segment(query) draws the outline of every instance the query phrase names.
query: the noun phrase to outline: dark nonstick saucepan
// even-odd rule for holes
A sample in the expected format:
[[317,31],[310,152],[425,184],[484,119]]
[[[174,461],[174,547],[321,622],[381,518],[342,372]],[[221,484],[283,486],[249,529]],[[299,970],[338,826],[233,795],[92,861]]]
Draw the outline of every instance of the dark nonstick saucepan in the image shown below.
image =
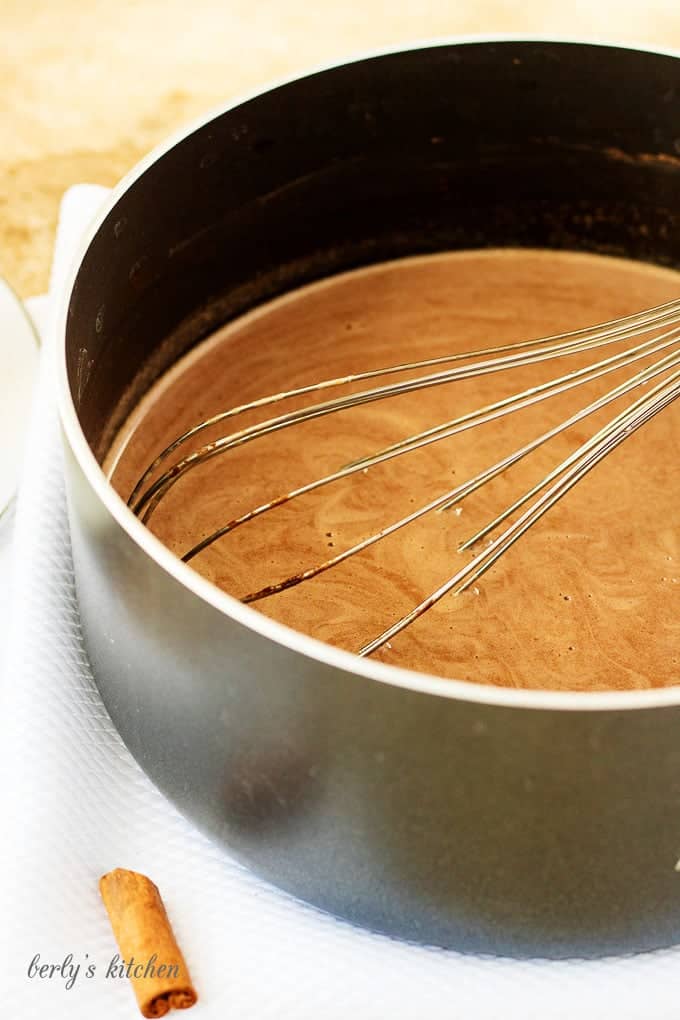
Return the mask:
[[680,265],[680,59],[672,55],[589,44],[507,40],[441,44],[375,55],[290,81],[217,112],[147,158],[114,192],[82,252],[61,317],[58,367],[76,578],[87,650],[105,705],[131,751],[155,782],[189,818],[265,878],[304,900],[369,928],[416,941],[471,951],[560,957],[648,949],[680,941],[680,688],[587,694],[503,689],[435,678],[352,656],[274,623],[211,585],[162,546],[115,495],[99,466],[124,416],[160,373],[222,323],[274,295],[335,272],[394,257],[464,247],[523,245],[617,253],[670,266]]

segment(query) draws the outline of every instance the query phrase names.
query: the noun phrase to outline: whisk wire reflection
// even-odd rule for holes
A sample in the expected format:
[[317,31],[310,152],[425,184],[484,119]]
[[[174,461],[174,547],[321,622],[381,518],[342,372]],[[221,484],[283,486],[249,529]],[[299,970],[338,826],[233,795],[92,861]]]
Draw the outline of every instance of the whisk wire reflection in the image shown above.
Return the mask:
[[[210,533],[182,556],[187,563],[232,530],[283,504],[336,481],[552,397],[663,351],[669,352],[523,446],[466,481],[323,562],[244,596],[242,602],[252,603],[289,589],[330,569],[433,511],[447,510],[559,434],[614,401],[666,373],[672,373],[614,417],[520,497],[459,547],[460,552],[470,549],[533,499],[521,515],[481,552],[408,613],[358,651],[361,656],[371,655],[449,594],[458,595],[473,584],[560,499],[617,446],[675,400],[680,393],[680,352],[680,301],[673,301],[652,309],[576,331],[412,362],[326,380],[258,399],[212,416],[182,433],[155,458],[136,483],[127,503],[146,524],[163,498],[187,472],[228,451],[260,437],[341,410],[436,386],[587,351],[668,327],[664,332],[605,358],[408,437],[257,506]],[[369,379],[463,361],[471,363],[308,405],[218,438],[165,467],[172,454],[205,430],[253,409],[267,407],[287,399]]]

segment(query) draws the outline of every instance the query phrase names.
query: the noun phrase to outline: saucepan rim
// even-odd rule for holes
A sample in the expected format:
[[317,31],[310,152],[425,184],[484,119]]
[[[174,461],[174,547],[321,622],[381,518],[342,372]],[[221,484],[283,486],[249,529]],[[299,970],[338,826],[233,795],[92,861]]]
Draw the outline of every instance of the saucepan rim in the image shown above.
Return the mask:
[[79,420],[68,382],[66,355],[66,337],[68,310],[75,281],[86,253],[97,232],[122,197],[149,168],[188,136],[218,117],[266,93],[311,75],[372,58],[442,46],[488,43],[538,43],[603,47],[680,58],[680,51],[648,46],[627,45],[595,38],[529,36],[512,34],[446,36],[359,53],[265,84],[212,109],[173,134],[153,149],[114,187],[78,247],[57,305],[54,348],[59,411],[64,434],[89,484],[109,513],[134,543],[164,571],[207,604],[252,631],[299,654],[329,666],[382,683],[440,697],[511,708],[588,712],[659,708],[680,704],[680,685],[650,690],[589,692],[515,689],[439,677],[372,660],[337,648],[273,620],[218,588],[181,560],[143,525],[112,487],[89,446]]

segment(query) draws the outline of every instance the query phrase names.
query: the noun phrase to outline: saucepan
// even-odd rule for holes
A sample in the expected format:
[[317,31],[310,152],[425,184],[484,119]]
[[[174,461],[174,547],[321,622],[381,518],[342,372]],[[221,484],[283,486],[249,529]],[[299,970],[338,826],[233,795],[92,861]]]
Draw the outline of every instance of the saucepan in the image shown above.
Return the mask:
[[680,941],[680,688],[670,686],[623,693],[504,689],[424,675],[352,655],[284,627],[220,591],[173,555],[140,523],[109,485],[100,466],[121,421],[161,372],[226,321],[281,293],[331,274],[391,258],[450,249],[504,245],[579,249],[680,266],[680,59],[673,54],[581,43],[507,39],[446,42],[372,55],[288,81],[215,111],[145,159],[115,190],[81,250],[59,322],[58,369],[75,573],[86,648],[104,703],[131,752],[162,791],[199,827],[262,876],[295,897],[362,926],[408,940],[473,952],[558,957],[646,950]]

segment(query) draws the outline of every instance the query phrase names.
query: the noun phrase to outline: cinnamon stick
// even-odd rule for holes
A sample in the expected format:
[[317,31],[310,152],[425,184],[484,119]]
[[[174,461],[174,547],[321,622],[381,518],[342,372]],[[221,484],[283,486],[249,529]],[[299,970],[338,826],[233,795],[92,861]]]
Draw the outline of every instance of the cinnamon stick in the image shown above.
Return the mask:
[[142,1015],[147,1018],[164,1017],[172,1008],[185,1009],[194,1005],[197,999],[184,959],[175,939],[159,890],[150,879],[139,873],[123,869],[115,869],[100,878],[99,887],[120,952],[122,971],[130,980]]

